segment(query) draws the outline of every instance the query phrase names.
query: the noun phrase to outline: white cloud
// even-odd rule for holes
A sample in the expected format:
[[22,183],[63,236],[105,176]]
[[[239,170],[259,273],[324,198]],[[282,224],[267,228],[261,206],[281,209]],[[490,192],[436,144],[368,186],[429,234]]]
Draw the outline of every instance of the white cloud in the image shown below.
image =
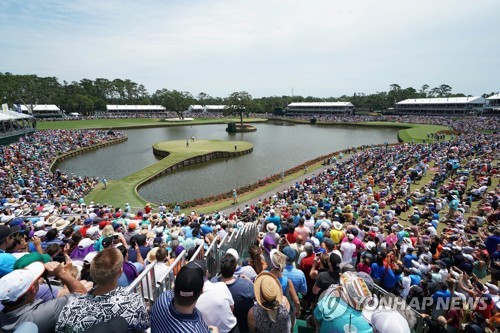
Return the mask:
[[0,2],[0,23],[5,27],[0,32],[0,71],[56,76],[61,80],[79,80],[83,78],[129,78],[144,85],[151,91],[161,88],[187,90],[194,94],[203,91],[215,96],[225,96],[235,90],[246,90],[255,96],[290,94],[293,86],[295,94],[318,96],[338,96],[355,92],[369,93],[388,89],[389,84],[394,83],[417,88],[426,83],[432,86],[447,82],[457,91],[473,95],[497,89],[500,64],[499,40],[500,22],[496,17],[500,4],[494,0],[483,0],[471,6],[469,2],[448,0],[436,1],[334,1],[330,0],[302,1],[148,1],[89,0],[71,1],[56,0],[15,2],[7,0]]

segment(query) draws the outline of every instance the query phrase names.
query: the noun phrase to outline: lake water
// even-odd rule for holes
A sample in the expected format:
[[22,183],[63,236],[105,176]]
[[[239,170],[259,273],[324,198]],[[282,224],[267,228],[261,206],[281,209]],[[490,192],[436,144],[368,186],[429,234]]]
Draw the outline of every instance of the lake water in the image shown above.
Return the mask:
[[158,141],[183,140],[193,137],[197,139],[214,139],[251,142],[254,146],[253,152],[247,155],[225,160],[218,160],[182,169],[175,173],[158,179],[140,189],[139,194],[146,200],[157,203],[161,202],[172,203],[222,193],[280,172],[322,155],[355,146],[397,142],[397,129],[359,126],[323,126],[304,124],[294,124],[274,120],[273,122],[255,124],[258,132],[229,134],[224,130],[228,125],[218,124],[125,130],[129,138],[126,142],[86,153],[62,162],[58,166],[61,170],[78,175],[105,177],[109,179],[119,179],[158,161],[152,151],[152,145]]

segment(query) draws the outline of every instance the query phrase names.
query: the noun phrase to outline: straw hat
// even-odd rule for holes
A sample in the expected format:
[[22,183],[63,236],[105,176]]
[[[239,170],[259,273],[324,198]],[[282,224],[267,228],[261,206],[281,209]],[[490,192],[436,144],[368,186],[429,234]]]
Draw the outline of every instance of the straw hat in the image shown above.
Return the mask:
[[154,247],[148,252],[147,256],[147,260],[151,263],[156,261],[156,252],[158,251],[159,247]]
[[63,229],[70,224],[70,221],[59,218],[59,220],[58,218],[54,224],[53,223],[53,228],[56,228],[57,230],[61,230]]
[[271,311],[276,310],[277,306],[273,306],[273,304],[281,304],[283,293],[281,285],[277,278],[272,274],[268,272],[261,272],[256,278],[254,284],[254,288],[255,298],[257,302],[260,306],[266,310]]
[[277,226],[273,223],[268,223],[266,226],[266,230],[271,233],[276,232],[277,228]]
[[333,227],[337,230],[342,230],[343,226],[342,223],[338,222],[339,221],[334,221],[333,223]]

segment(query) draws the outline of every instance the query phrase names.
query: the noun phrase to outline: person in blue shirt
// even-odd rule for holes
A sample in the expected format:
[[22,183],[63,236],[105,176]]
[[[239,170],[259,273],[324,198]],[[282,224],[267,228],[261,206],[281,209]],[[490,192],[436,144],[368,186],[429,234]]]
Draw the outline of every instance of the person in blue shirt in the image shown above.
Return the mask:
[[394,270],[391,268],[387,268],[387,272],[383,278],[382,281],[382,287],[389,292],[396,293],[396,287],[401,278],[402,269],[400,267],[396,267]]
[[451,297],[451,292],[448,290],[447,285],[445,282],[441,282],[440,285],[441,288],[437,290],[432,294],[433,304],[433,317],[436,316],[443,315],[446,311],[449,300]]
[[452,219],[455,213],[458,208],[459,203],[458,198],[455,194],[454,196],[453,194],[452,199],[449,203],[448,208],[449,206],[449,211],[447,217]]
[[410,284],[411,286],[416,285],[420,285],[420,283],[422,279],[420,275],[420,273],[417,268],[411,268],[410,270],[410,274],[409,276],[411,280]]
[[305,296],[307,293],[307,285],[305,276],[304,272],[294,267],[294,262],[298,255],[296,251],[288,246],[283,249],[283,252],[287,258],[286,259],[286,265],[284,270],[282,274],[291,280],[296,292],[301,294]]
[[386,273],[386,269],[383,262],[384,258],[383,256],[378,256],[377,258],[377,262],[375,262],[370,266],[371,270],[370,274],[371,276],[378,285]]
[[200,228],[202,236],[204,236],[213,232],[213,228],[210,226],[205,222],[201,224]]
[[495,229],[493,235],[488,236],[484,243],[489,254],[490,255],[492,255],[496,250],[497,252],[497,245],[500,244],[500,229]]
[[278,216],[276,214],[273,208],[272,210],[271,208],[269,218],[268,216],[266,220],[266,224],[268,223],[272,223],[276,225],[278,234],[281,230],[281,218]]
[[417,261],[418,259],[418,258],[414,253],[415,248],[410,247],[408,248],[407,249],[407,253],[403,258],[403,265],[404,267],[409,269],[413,267],[413,263],[412,262],[413,260]]

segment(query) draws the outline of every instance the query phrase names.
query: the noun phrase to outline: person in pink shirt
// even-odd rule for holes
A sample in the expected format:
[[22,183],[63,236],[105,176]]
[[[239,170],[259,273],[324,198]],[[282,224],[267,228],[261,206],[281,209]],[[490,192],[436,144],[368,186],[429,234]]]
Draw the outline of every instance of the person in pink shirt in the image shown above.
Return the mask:
[[357,266],[357,270],[360,272],[364,272],[368,274],[372,273],[371,272],[371,261],[369,257],[367,256],[362,256],[362,258],[360,262]]
[[[355,251],[352,256],[354,261],[354,258],[357,258],[357,254],[360,253],[365,250],[365,245],[363,241],[357,237],[359,230],[355,228],[353,228],[349,230],[350,233],[354,235],[354,239],[352,242],[356,247],[356,251]],[[346,237],[343,238],[342,242],[346,242],[348,241],[347,234]]]

